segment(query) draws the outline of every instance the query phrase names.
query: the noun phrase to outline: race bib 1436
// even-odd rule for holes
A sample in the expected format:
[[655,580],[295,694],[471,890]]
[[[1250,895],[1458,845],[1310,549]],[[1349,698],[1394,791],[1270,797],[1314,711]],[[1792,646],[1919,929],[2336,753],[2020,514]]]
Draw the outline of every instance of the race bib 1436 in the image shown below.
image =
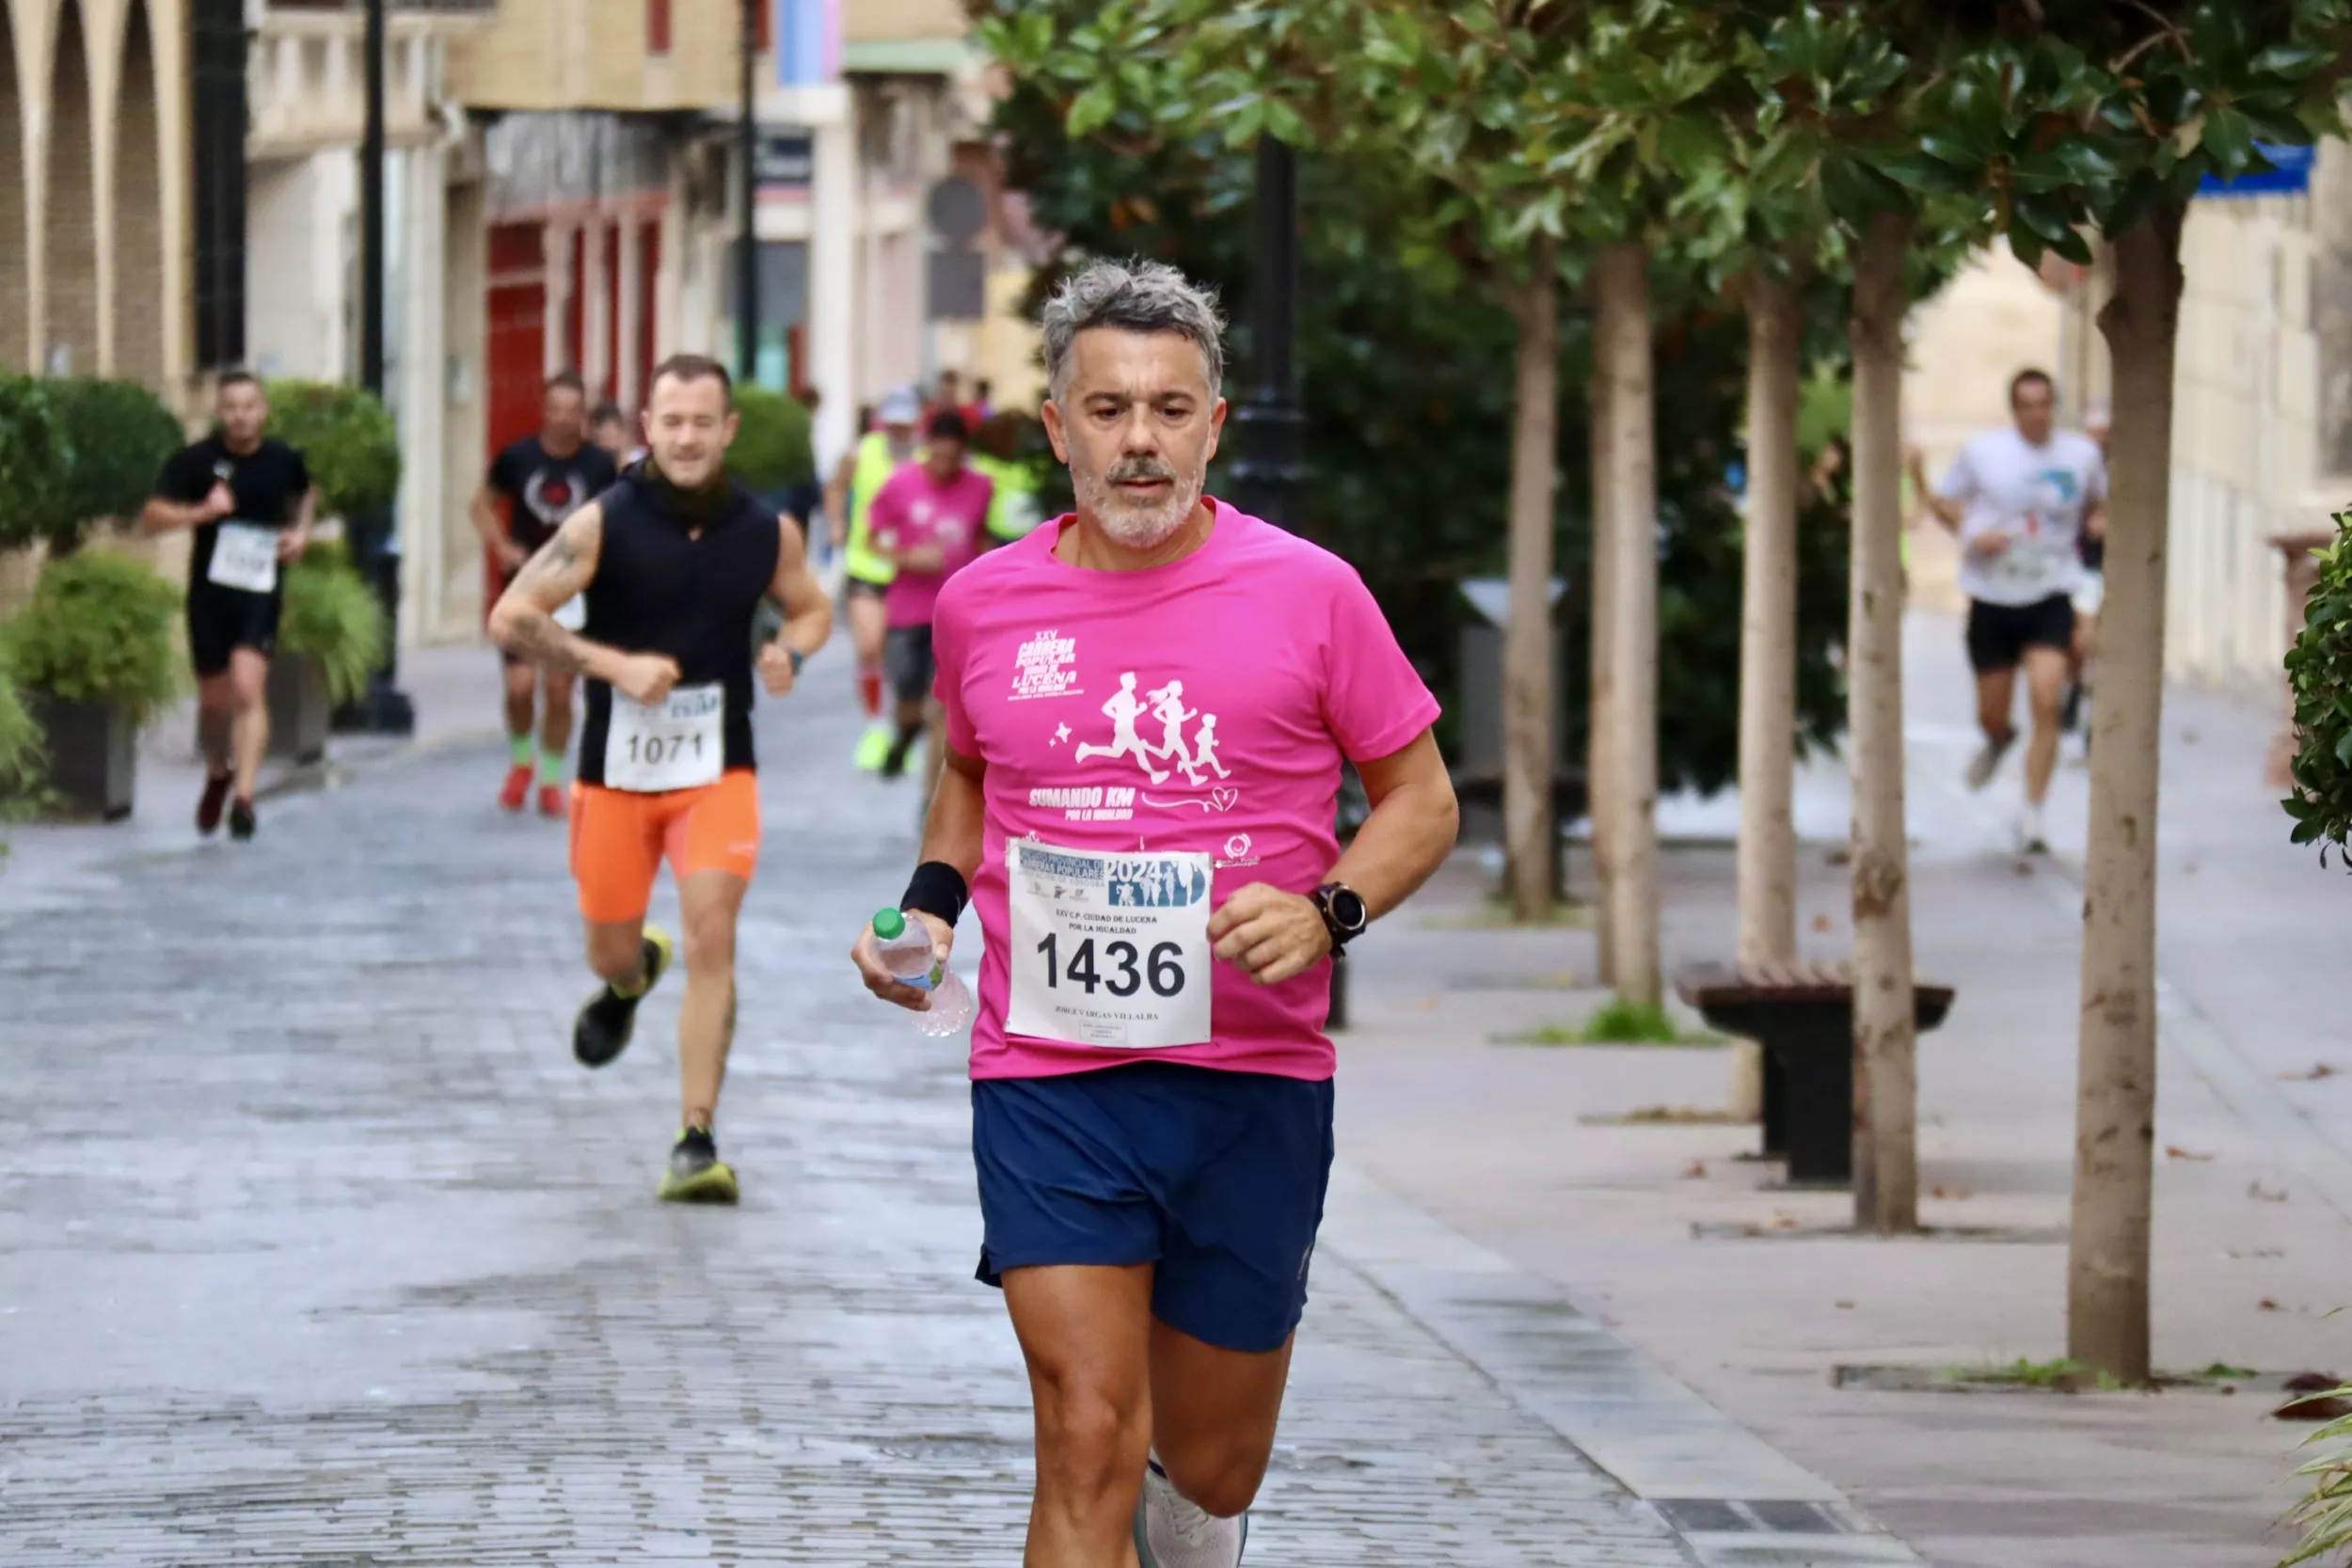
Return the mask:
[[1207,853],[1164,852],[1111,853],[1066,849],[1031,840],[1008,846],[1010,994],[1006,1028],[1013,1035],[1115,1049],[1150,1050],[1207,1043],[1212,1039],[1212,948],[1208,934],[1213,862]]

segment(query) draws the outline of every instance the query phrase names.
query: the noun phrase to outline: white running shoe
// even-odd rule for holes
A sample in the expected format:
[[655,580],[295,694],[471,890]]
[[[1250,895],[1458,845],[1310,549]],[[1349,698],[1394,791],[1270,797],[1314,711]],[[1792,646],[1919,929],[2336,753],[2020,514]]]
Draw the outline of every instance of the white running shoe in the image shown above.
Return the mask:
[[1996,740],[1988,737],[1971,762],[1966,772],[1966,784],[1973,790],[1981,790],[1991,783],[2007,752],[2016,741],[2018,733],[2013,726],[2004,736]]
[[2040,806],[2028,803],[2020,813],[2015,829],[2017,852],[2022,855],[2049,854],[2049,847],[2043,829],[2042,810]]
[[1142,1568],[1239,1568],[1248,1535],[1248,1514],[1230,1519],[1217,1518],[1180,1496],[1156,1459],[1150,1460],[1135,1519],[1135,1543]]

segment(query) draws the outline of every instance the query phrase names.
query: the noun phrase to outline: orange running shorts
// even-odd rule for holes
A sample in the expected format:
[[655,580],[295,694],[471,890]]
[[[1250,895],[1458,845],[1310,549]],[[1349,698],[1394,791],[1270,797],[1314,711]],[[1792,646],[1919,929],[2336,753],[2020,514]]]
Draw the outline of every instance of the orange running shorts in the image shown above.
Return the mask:
[[677,879],[702,871],[722,871],[749,880],[756,863],[761,832],[755,774],[751,769],[731,769],[708,786],[654,794],[615,790],[599,785],[574,784],[570,823],[570,863],[584,919],[596,924],[641,920],[649,907],[654,881],[665,854]]

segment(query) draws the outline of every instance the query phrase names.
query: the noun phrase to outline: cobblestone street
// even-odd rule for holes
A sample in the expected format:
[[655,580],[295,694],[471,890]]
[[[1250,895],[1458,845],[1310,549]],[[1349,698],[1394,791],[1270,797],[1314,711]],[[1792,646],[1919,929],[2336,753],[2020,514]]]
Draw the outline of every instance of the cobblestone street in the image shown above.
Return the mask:
[[[746,1186],[739,1212],[666,1209],[651,1195],[675,1126],[674,984],[658,993],[628,1057],[592,1076],[569,1058],[567,1020],[585,989],[560,826],[501,816],[489,800],[503,754],[478,743],[390,763],[344,789],[274,805],[255,845],[215,844],[118,863],[49,909],[0,914],[0,1563],[51,1564],[705,1562],[902,1565],[1018,1561],[1029,1472],[1026,1390],[998,1295],[971,1281],[977,1239],[961,1041],[929,1041],[863,995],[842,956],[862,916],[897,894],[912,853],[913,795],[849,773],[852,725],[839,660],[828,657],[795,704],[764,709],[766,855],[744,917],[740,1027],[719,1132]],[[1250,1561],[1271,1564],[1668,1565],[1689,1560],[1661,1523],[1334,1248],[1323,1251],[1281,1445],[1258,1513]]]

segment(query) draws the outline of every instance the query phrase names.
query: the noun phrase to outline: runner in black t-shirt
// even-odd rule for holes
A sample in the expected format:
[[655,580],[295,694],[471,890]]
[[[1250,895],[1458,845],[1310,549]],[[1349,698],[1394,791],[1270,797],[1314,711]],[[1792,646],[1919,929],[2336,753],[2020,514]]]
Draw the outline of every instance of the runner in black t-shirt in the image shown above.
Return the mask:
[[[498,454],[470,507],[470,515],[489,552],[493,579],[487,602],[494,605],[516,572],[554,533],[564,519],[612,485],[618,476],[614,459],[600,446],[587,442],[586,394],[579,375],[566,371],[548,381],[544,392],[542,431],[511,444]],[[505,655],[504,707],[511,765],[499,800],[510,813],[522,811],[533,782],[533,720],[539,718],[536,768],[539,811],[546,816],[565,815],[561,784],[564,755],[572,734],[574,676],[564,671],[540,672],[515,655]]]
[[192,663],[199,677],[199,737],[208,777],[196,816],[199,833],[213,833],[228,802],[231,836],[249,840],[256,828],[253,798],[269,733],[265,689],[282,603],[282,563],[297,558],[307,542],[317,498],[302,454],[263,432],[269,410],[262,384],[248,372],[231,372],[217,386],[219,425],[213,435],[178,451],[166,464],[141,515],[150,533],[189,528],[194,537],[186,611]]

